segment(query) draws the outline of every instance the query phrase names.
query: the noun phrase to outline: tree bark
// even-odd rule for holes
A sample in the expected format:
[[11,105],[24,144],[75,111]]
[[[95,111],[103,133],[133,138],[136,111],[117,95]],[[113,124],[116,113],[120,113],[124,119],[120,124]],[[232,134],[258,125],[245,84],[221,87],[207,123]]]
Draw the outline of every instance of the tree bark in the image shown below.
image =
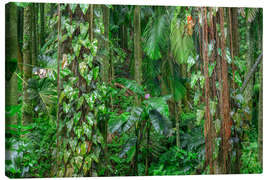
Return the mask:
[[101,69],[102,75],[102,81],[108,83],[109,79],[109,23],[110,9],[106,6],[104,4],[103,9],[103,13],[104,31],[104,56]]
[[[135,6],[134,13],[134,61],[135,59],[134,68],[134,74],[136,82],[140,85],[141,85],[142,81],[142,60],[141,43],[141,31],[140,14],[140,6]],[[140,100],[139,97],[136,97],[136,104],[138,105],[140,104]]]
[[[8,3],[5,7],[5,62],[6,66],[5,91],[6,95],[5,96],[5,106],[8,107],[16,106],[17,104],[18,97],[17,88],[17,77],[16,72],[18,65],[18,56],[17,52],[19,51],[18,46],[17,25],[17,6],[13,3]],[[13,115],[15,116],[6,116],[6,126],[12,124],[17,124],[17,115]],[[10,129],[7,126],[6,129]]]
[[37,45],[38,47],[37,42],[37,16],[36,12],[37,6],[36,8],[37,4],[38,3],[33,3],[32,6],[32,63],[30,63],[34,66],[36,66],[37,56],[37,48],[38,50]]
[[24,27],[23,46],[23,105],[22,110],[23,114],[22,117],[22,121],[25,125],[32,122],[32,107],[31,102],[29,99],[30,93],[27,91],[28,87],[28,80],[31,78],[32,74],[32,55],[31,57],[32,49],[32,31],[31,27],[32,13],[32,8],[33,4],[31,2],[24,10]]
[[214,173],[213,168],[213,164],[212,145],[212,140],[211,125],[210,106],[210,84],[208,68],[209,64],[208,53],[208,29],[207,18],[206,13],[207,15],[207,10],[206,8],[202,8],[201,10],[203,23],[203,32],[202,36],[203,40],[203,57],[204,67],[205,87],[205,106],[206,104],[205,115],[204,133],[205,139],[205,145],[206,151],[205,149],[206,155],[206,163],[210,165],[210,174],[212,174]]
[[44,3],[40,3],[40,45],[41,49],[44,44],[45,42],[45,21],[44,12],[44,8],[45,4]]
[[[246,64],[247,70],[245,74],[245,77],[247,77],[252,68],[253,64],[253,55],[254,50],[253,45],[253,37],[251,33],[251,22],[250,24],[247,20],[246,24],[247,26],[246,38],[246,42],[248,47],[247,54],[247,66]],[[253,94],[254,78],[251,78],[245,86],[246,86],[246,90],[242,92],[244,92],[244,98],[246,102],[249,109],[249,113],[247,113],[246,117],[249,122],[251,122],[252,118],[253,100]],[[243,85],[244,87],[244,84]]]
[[222,73],[222,95],[221,93],[222,99],[222,115],[221,113],[222,121],[222,125],[221,129],[222,137],[222,148],[223,164],[222,169],[223,173],[230,173],[230,169],[229,165],[230,159],[229,155],[230,149],[230,145],[229,141],[231,134],[231,129],[232,123],[230,117],[230,106],[229,101],[230,93],[229,95],[228,76],[228,68],[225,50],[226,41],[225,37],[224,28],[224,12],[223,8],[219,8],[220,14],[220,21],[221,41],[222,60],[221,64],[222,68],[221,75]]

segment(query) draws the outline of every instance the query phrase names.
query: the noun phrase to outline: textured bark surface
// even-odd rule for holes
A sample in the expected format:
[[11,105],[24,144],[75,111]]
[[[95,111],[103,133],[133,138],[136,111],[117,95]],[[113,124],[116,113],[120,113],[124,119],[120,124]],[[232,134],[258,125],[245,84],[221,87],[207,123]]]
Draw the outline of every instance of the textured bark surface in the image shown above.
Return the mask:
[[44,45],[45,41],[45,21],[44,10],[45,6],[44,8],[45,4],[44,3],[40,3],[40,46],[42,47]]
[[38,47],[37,40],[37,17],[38,15],[36,10],[37,8],[38,3],[37,5],[37,3],[33,3],[32,8],[32,63],[30,63],[34,66],[36,66],[37,56]]
[[221,41],[221,45],[222,57],[221,64],[222,70],[221,68],[222,80],[222,125],[221,129],[222,137],[222,148],[223,164],[222,169],[223,173],[230,173],[230,169],[229,164],[230,159],[229,155],[230,149],[230,145],[229,141],[231,134],[231,129],[232,123],[230,117],[229,89],[228,82],[228,68],[225,50],[226,41],[225,37],[224,28],[224,12],[223,8],[219,8],[220,14],[220,21]]
[[23,113],[22,120],[24,124],[28,124],[28,123],[32,122],[32,111],[31,102],[29,99],[30,94],[29,94],[27,90],[28,88],[28,84],[27,83],[29,78],[31,78],[32,72],[32,49],[31,45],[32,41],[32,31],[31,27],[32,13],[32,4],[29,4],[24,10],[24,27],[23,46],[23,81],[24,79],[23,88]]
[[203,40],[203,63],[205,83],[205,108],[205,119],[204,130],[205,142],[206,162],[210,167],[210,173],[212,174],[214,173],[213,169],[213,165],[212,146],[212,139],[211,124],[210,107],[209,103],[210,99],[210,85],[208,68],[209,64],[208,53],[208,32],[207,15],[206,17],[207,10],[206,8],[202,8],[201,11],[202,14],[203,30],[202,36]]
[[[17,8],[15,4],[13,3],[7,3],[5,7],[5,59],[6,69],[5,90],[5,105],[8,106],[13,106],[17,105],[17,99],[18,101],[17,92],[17,77],[15,73],[17,68],[16,67],[16,60],[18,65],[18,58],[17,53],[18,49],[17,28]],[[12,124],[16,124],[17,122],[17,117],[16,115],[11,117],[7,116],[6,117],[6,125]]]

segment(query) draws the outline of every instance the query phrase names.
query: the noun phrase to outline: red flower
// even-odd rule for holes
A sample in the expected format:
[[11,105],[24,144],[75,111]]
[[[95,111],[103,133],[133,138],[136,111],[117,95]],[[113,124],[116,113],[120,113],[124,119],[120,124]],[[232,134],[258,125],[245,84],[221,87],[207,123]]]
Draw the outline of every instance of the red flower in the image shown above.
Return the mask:
[[193,21],[191,16],[187,16],[187,21],[189,24],[193,22],[191,21]]

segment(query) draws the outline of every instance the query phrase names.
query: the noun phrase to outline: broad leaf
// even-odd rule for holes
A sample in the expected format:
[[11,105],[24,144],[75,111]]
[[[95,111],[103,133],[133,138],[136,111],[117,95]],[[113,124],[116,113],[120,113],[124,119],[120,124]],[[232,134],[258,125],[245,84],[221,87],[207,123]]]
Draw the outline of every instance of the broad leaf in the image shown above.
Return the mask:
[[165,117],[160,113],[156,110],[150,110],[149,115],[150,120],[154,128],[157,132],[166,136],[170,135],[172,129],[172,125],[170,120],[169,119]]
[[140,107],[136,107],[132,109],[131,112],[131,113],[127,121],[124,125],[123,130],[124,132],[130,129],[136,122],[140,120],[141,116],[141,114],[143,111],[144,110]]
[[120,158],[124,158],[123,157],[131,148],[135,146],[137,139],[137,137],[132,137],[130,138],[129,138],[127,142],[124,146],[122,151],[119,156]]

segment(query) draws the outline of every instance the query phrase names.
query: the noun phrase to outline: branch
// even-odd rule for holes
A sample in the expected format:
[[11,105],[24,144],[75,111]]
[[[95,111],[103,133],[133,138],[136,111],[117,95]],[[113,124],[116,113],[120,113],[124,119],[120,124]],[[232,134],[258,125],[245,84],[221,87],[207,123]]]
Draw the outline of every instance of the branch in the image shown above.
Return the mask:
[[134,95],[134,92],[129,89],[128,89],[123,85],[119,83],[114,83],[115,86],[119,88],[126,89],[126,91],[128,94],[129,95]]
[[264,54],[260,54],[255,63],[251,69],[251,70],[248,74],[240,90],[240,93],[243,93],[248,83],[252,76],[255,72],[256,68],[260,62],[262,58],[262,55]]

